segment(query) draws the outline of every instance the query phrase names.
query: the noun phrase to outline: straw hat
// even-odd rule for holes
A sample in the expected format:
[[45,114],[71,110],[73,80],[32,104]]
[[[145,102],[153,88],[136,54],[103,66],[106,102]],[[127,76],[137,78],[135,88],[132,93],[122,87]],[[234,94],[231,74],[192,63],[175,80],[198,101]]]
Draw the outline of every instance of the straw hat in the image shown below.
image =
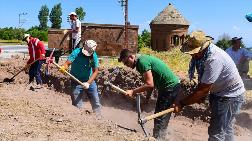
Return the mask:
[[212,41],[212,38],[208,36],[207,37],[203,31],[194,31],[194,33],[193,31],[189,37],[188,37],[186,42],[183,44],[182,45],[181,50],[180,48],[181,52],[188,54],[194,54],[198,53],[202,51],[209,46]]

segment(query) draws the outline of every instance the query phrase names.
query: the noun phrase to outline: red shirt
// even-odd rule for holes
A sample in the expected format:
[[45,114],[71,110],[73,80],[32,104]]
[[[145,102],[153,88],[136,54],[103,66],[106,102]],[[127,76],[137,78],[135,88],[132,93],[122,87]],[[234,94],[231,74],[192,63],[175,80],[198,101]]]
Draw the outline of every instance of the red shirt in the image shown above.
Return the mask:
[[32,63],[33,61],[37,59],[42,60],[44,59],[44,56],[42,55],[45,55],[45,47],[43,43],[43,41],[42,43],[39,39],[30,37],[30,40],[28,44],[28,49],[30,57],[30,58],[27,63],[28,64]]

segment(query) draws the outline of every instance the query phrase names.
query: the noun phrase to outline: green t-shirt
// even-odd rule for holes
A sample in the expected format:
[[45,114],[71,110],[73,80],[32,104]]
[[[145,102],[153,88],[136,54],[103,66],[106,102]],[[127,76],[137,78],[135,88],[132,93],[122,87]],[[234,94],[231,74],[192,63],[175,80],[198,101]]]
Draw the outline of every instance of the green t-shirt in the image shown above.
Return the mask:
[[88,80],[92,74],[92,69],[94,68],[98,68],[99,64],[98,58],[96,52],[94,52],[92,60],[90,57],[85,56],[82,52],[81,48],[78,48],[74,50],[68,58],[69,61],[71,61],[71,69],[70,73],[75,77],[81,81],[84,82],[88,81]]
[[137,71],[138,71],[142,74],[147,71],[151,70],[153,77],[154,82],[154,86],[158,88],[156,89],[162,90],[172,88],[178,84],[179,83],[179,79],[178,78],[164,62],[157,58],[153,56],[147,55],[141,55],[137,60],[136,67]]

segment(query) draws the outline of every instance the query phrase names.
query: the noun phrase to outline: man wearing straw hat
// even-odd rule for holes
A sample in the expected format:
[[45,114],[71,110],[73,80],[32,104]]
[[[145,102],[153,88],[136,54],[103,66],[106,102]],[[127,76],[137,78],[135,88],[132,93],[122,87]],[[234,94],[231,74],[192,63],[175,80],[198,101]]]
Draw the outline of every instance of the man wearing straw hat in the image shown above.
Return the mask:
[[241,78],[234,62],[228,54],[224,51],[215,45],[211,43],[211,39],[205,36],[204,32],[200,31],[192,32],[188,39],[182,46],[181,50],[183,53],[190,54],[192,57],[189,68],[189,76],[191,80],[194,76],[195,68],[198,74],[198,80],[199,84],[197,89],[193,93],[187,97],[173,104],[174,109],[175,107],[175,112],[179,112],[185,106],[190,105],[196,103],[200,101],[205,97],[209,95],[209,98],[211,114],[210,125],[208,129],[209,141],[234,141],[233,135],[234,133],[233,128],[235,117],[239,111],[243,101],[243,97],[245,90],[243,82]]

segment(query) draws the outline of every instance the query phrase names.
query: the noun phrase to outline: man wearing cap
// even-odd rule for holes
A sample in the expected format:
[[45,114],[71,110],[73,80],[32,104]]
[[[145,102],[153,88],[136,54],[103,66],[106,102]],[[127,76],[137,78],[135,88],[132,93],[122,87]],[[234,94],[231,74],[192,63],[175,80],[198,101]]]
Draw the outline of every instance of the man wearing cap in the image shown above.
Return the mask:
[[42,81],[40,73],[41,73],[40,70],[42,65],[45,61],[45,47],[42,41],[41,42],[38,38],[34,38],[29,34],[25,34],[23,40],[24,41],[26,42],[28,46],[28,50],[30,58],[29,59],[25,67],[27,70],[29,67],[29,83],[33,82],[34,80],[34,76],[36,79],[36,81],[38,85],[42,85]]
[[194,77],[194,73],[196,68],[198,75],[198,87],[192,94],[185,98],[173,104],[174,109],[175,107],[175,112],[179,112],[184,106],[193,104],[201,101],[204,97],[209,96],[210,107],[211,113],[210,125],[208,129],[209,141],[234,141],[233,134],[234,134],[233,127],[236,115],[238,114],[243,101],[243,96],[245,92],[244,84],[234,63],[229,55],[224,51],[215,45],[211,43],[211,39],[205,36],[205,34],[201,31],[196,31],[191,33],[190,37],[188,39],[182,46],[181,51],[185,53],[190,54],[192,57],[189,68],[189,75],[191,79]]
[[77,107],[80,108],[83,106],[83,102],[82,97],[84,93],[83,92],[87,93],[91,103],[93,111],[98,114],[100,114],[100,102],[98,94],[96,82],[94,81],[98,74],[98,59],[97,55],[95,51],[97,45],[95,41],[91,40],[86,40],[84,44],[83,48],[76,48],[70,55],[67,60],[62,66],[60,70],[61,72],[65,72],[65,70],[69,68],[71,64],[71,68],[70,73],[84,84],[85,87],[79,84],[74,81],[70,82],[73,89],[72,98],[72,104]]
[[81,40],[81,23],[77,16],[78,15],[74,12],[72,12],[68,15],[70,16],[71,24],[71,30],[70,28],[69,33],[73,34],[72,35],[72,48],[69,48],[70,54],[74,49],[79,47],[79,44]]
[[249,65],[249,61],[252,57],[252,52],[244,48],[241,48],[241,39],[243,38],[233,37],[231,41],[233,46],[227,49],[226,50],[227,54],[228,53],[235,63],[240,75],[242,78],[246,78],[248,77]]
[[[147,92],[151,92],[155,86],[158,90],[158,96],[155,109],[155,113],[157,113],[167,109],[171,106],[175,99],[179,91],[180,87],[179,79],[164,62],[157,58],[153,56],[147,55],[137,55],[127,49],[123,49],[120,54],[120,59],[119,57],[118,61],[123,63],[124,65],[133,69],[136,68],[137,71],[141,74],[142,74],[145,82],[145,84],[132,90],[127,90],[127,95],[131,97],[134,96],[139,93],[147,91]],[[166,132],[171,114],[171,113],[164,115],[155,119],[154,118],[154,123],[153,136],[156,138],[160,139],[164,139],[167,132]]]

